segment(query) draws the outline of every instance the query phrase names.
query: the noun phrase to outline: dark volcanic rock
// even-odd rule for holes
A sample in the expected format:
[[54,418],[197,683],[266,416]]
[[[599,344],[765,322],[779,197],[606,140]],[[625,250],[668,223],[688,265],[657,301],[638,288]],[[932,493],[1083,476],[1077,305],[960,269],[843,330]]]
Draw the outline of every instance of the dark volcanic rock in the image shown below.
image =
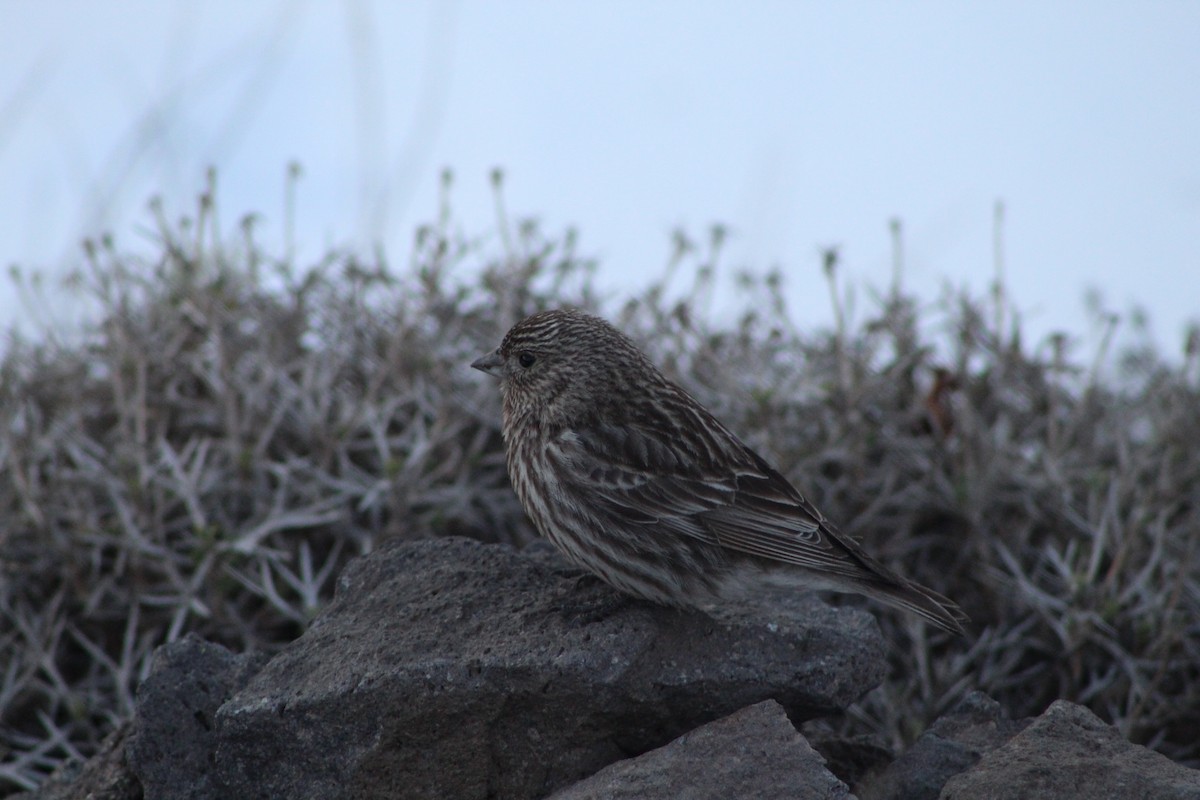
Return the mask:
[[810,597],[795,597],[767,607],[726,611],[715,616],[675,611],[630,600],[573,570],[555,555],[530,556],[460,538],[390,544],[345,570],[335,600],[303,636],[275,658],[217,713],[219,741],[214,777],[225,796],[273,798],[540,797],[591,774],[610,763],[657,748],[688,730],[765,699],[777,699],[797,721],[843,707],[879,682],[884,670],[882,642],[873,619],[860,611],[833,609]]
[[1186,768],[1149,749],[1128,742],[1086,708],[1064,701],[1058,701],[1006,744],[984,755],[975,767],[949,779],[941,793],[942,800],[1023,800],[1030,797],[1046,800],[1096,800],[1100,798],[1146,798],[1150,800],[1197,800],[1200,796],[1200,772]]
[[216,744],[215,719],[217,709],[260,668],[265,659],[246,655],[235,655],[220,646],[190,635],[183,639],[161,647],[155,652],[151,673],[139,688],[133,729],[128,749],[128,761],[144,788],[146,800],[197,800],[214,796],[210,781]]
[[880,771],[893,761],[895,754],[882,737],[876,734],[846,734],[837,730],[828,717],[804,722],[798,729],[811,747],[821,755],[825,762],[826,768],[841,781],[856,791],[865,777]]
[[949,713],[938,719],[915,743],[860,792],[863,800],[936,800],[947,780],[977,763],[982,755],[1004,744],[1028,725],[1030,720],[1011,721],[997,703],[983,693],[974,692],[965,698]]
[[[842,708],[876,683],[883,672],[882,642],[871,617],[799,596],[714,614],[678,612],[630,600],[573,570],[551,552],[519,553],[505,547],[448,539],[389,545],[346,569],[334,601],[306,634],[265,665],[192,637],[162,648],[140,690],[133,722],[114,733],[90,762],[65,768],[24,799],[34,800],[120,800],[256,798],[541,798],[561,789],[560,797],[847,797],[849,790],[831,775],[792,724]],[[977,693],[933,725],[914,747],[861,789],[864,800],[1045,798],[1059,800],[1123,797],[1200,800],[1200,774],[1125,740],[1082,707],[1059,701],[1034,721],[1011,722],[991,700]],[[830,739],[824,744],[856,771],[874,769],[881,749],[869,742]]]
[[596,774],[553,795],[551,800],[658,800],[725,800],[729,798],[755,798],[759,800],[834,800],[851,797],[848,787],[826,770],[822,758],[793,727],[783,709],[773,701],[765,701],[697,729],[649,753],[608,766]]

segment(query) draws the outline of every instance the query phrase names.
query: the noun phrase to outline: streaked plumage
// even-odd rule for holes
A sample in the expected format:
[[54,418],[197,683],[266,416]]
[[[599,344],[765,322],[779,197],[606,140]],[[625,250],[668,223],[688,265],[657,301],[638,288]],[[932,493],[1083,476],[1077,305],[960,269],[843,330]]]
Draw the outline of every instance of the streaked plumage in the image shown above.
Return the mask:
[[537,529],[572,560],[628,594],[671,605],[703,606],[746,594],[767,583],[864,594],[918,614],[946,630],[962,634],[966,616],[949,600],[901,577],[871,557],[854,540],[838,532],[794,487],[682,389],[664,377],[628,338],[603,320],[571,309],[538,313],[514,325],[497,349],[471,365],[500,378],[508,470],[518,496]]

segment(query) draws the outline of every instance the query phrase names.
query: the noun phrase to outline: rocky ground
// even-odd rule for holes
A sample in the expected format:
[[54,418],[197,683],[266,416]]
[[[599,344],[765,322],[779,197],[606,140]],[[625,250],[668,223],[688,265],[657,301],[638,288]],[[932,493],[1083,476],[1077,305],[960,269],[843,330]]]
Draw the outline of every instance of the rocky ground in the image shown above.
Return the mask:
[[852,609],[833,609],[810,595],[709,615],[668,610],[624,598],[537,545],[524,551],[452,538],[387,544],[343,572],[334,601],[300,638],[272,659],[234,653],[192,636],[161,648],[139,694],[135,717],[113,734],[100,754],[19,798],[121,800],[248,798],[861,798],[867,800],[934,798],[1200,798],[1200,773],[1133,744],[1081,706],[1059,701],[1037,718],[1011,721],[997,704],[978,692],[936,723],[905,753],[837,739],[810,722],[844,708],[882,680],[885,645],[871,616]]

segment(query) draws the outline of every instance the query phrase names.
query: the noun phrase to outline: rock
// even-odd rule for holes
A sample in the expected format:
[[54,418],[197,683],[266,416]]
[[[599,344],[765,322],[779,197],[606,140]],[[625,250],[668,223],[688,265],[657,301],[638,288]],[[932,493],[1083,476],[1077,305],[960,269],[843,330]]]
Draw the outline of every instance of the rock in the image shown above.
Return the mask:
[[1030,720],[1018,721],[1010,720],[999,705],[985,694],[973,691],[949,713],[940,718],[919,738],[915,744],[860,790],[862,800],[936,800],[947,780],[977,763],[983,755],[1004,744],[1028,725]]
[[278,655],[217,713],[218,745],[213,777],[223,796],[275,798],[542,797],[620,760],[661,746],[683,733],[753,703],[775,698],[797,721],[842,708],[878,683],[885,669],[881,637],[872,617],[860,611],[830,608],[811,596],[790,597],[768,607],[732,609],[715,615],[676,611],[632,600],[577,572],[553,553],[528,555],[463,539],[437,539],[410,543],[392,542],[350,566],[341,577],[335,599],[302,637]]
[[[137,800],[141,798],[467,798],[616,797],[849,797],[849,792],[792,725],[841,708],[878,682],[884,667],[881,639],[871,617],[799,596],[714,613],[680,612],[630,600],[568,567],[553,551],[518,553],[507,547],[445,539],[388,545],[346,569],[334,601],[302,637],[266,664],[191,637],[161,648],[139,693],[133,721],[116,731],[89,762],[64,768],[35,792],[18,795],[29,800]],[[933,725],[910,750],[861,787],[863,800],[1047,798],[1053,800],[1135,797],[1200,800],[1200,774],[1126,740],[1082,707],[1059,701],[1034,721],[1011,722],[987,696],[974,694]],[[848,762],[854,770],[873,770],[881,748],[866,740],[852,743]]]
[[848,787],[826,770],[823,759],[796,730],[778,702],[767,700],[691,731],[662,747],[635,758],[617,762],[586,779],[552,795],[551,800],[623,800],[721,800],[741,797],[759,800],[834,800],[851,797]]
[[868,776],[880,771],[894,760],[895,754],[882,737],[876,734],[847,734],[837,730],[828,717],[804,722],[798,729],[811,747],[821,755],[829,771],[853,790]]
[[976,766],[949,779],[940,795],[943,800],[1011,800],[1036,797],[1042,800],[1095,800],[1099,798],[1152,798],[1156,800],[1197,800],[1200,796],[1200,772],[1175,764],[1162,755],[1129,742],[1084,707],[1060,700],[1004,745],[984,755]]
[[214,796],[210,782],[217,739],[215,728],[216,710],[260,668],[265,658],[233,654],[221,646],[207,642],[194,635],[189,636],[159,648],[155,653],[150,674],[139,688],[132,732],[128,748],[128,761],[144,788],[146,800],[197,800]]

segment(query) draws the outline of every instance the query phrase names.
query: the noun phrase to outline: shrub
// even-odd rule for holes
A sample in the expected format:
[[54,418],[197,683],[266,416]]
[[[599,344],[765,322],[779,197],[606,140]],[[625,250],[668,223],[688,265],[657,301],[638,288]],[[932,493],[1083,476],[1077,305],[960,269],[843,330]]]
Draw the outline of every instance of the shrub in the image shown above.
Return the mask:
[[[504,476],[496,386],[466,368],[513,323],[534,310],[563,304],[605,311],[665,367],[873,551],[913,578],[958,600],[973,618],[971,641],[954,640],[874,606],[894,647],[892,678],[849,711],[842,726],[882,734],[899,747],[971,688],[990,692],[1016,715],[1033,714],[1058,697],[1085,703],[1132,738],[1184,761],[1200,760],[1200,570],[1196,549],[1200,531],[1200,401],[1193,352],[1177,367],[1144,348],[1127,358],[1119,375],[1076,364],[1065,336],[1029,350],[993,300],[950,294],[928,309],[893,286],[858,326],[843,315],[834,253],[825,262],[840,322],[834,331],[802,331],[788,316],[780,274],[739,276],[743,312],[728,320],[707,309],[724,232],[717,228],[703,248],[679,235],[672,271],[638,296],[601,303],[573,234],[548,236],[535,222],[503,223],[497,239],[471,240],[456,230],[449,213],[417,231],[406,268],[335,252],[307,269],[267,254],[248,218],[228,240],[219,236],[210,196],[193,219],[172,223],[158,210],[153,258],[135,256],[106,241],[90,244],[76,282],[99,305],[98,321],[77,338],[48,335],[33,344],[13,338],[0,364],[0,742],[0,788],[34,787],[62,759],[85,756],[128,714],[154,647],[193,631],[237,650],[275,650],[295,637],[329,598],[341,567],[385,537],[460,535],[521,545],[534,537]],[[683,272],[696,276],[689,289],[670,288]]]

